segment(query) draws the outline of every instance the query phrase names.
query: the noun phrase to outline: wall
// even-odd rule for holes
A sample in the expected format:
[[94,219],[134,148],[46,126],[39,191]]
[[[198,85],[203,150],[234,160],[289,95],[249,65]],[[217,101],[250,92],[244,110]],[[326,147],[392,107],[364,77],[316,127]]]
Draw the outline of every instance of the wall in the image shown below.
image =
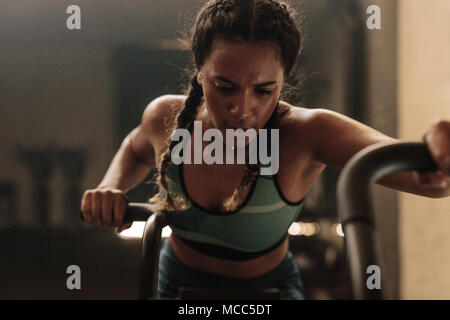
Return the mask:
[[[80,224],[76,210],[68,210],[64,198],[65,188],[75,182],[65,179],[71,172],[63,172],[62,150],[80,152],[84,158],[84,164],[80,171],[80,190],[95,187],[100,181],[118,146],[117,129],[118,125],[117,110],[121,100],[118,75],[117,70],[138,68],[134,65],[118,66],[117,55],[130,48],[138,47],[141,54],[158,47],[159,40],[174,38],[191,11],[198,7],[200,1],[174,1],[169,4],[161,0],[124,2],[120,1],[76,1],[81,10],[81,30],[68,30],[66,26],[66,8],[73,3],[69,1],[42,1],[31,6],[27,0],[7,1],[0,12],[0,43],[5,44],[0,51],[0,129],[0,184],[12,185],[15,192],[13,213],[17,227],[31,227],[37,225],[40,210],[36,204],[34,185],[36,181],[27,162],[31,157],[26,156],[27,160],[21,159],[19,150],[39,152],[40,156],[55,159],[48,174],[48,201],[44,209],[49,219],[44,225],[50,227],[68,227]],[[147,82],[141,85],[140,92],[146,89],[137,105],[129,105],[134,111],[131,119],[137,126],[140,119],[135,113],[141,112],[152,98],[163,93],[159,88],[152,91],[147,79],[168,86],[167,81],[157,74],[163,67],[165,61],[157,61],[162,66],[155,72],[146,64],[143,69]],[[0,228],[5,226],[5,219],[0,219]],[[141,60],[134,63],[146,62]]]
[[[398,102],[399,136],[404,140],[421,140],[422,136],[434,120],[439,117],[450,118],[450,2],[446,0],[425,1],[421,0],[399,0],[398,21],[399,26],[398,75],[399,75]],[[400,209],[399,213],[401,294],[402,299],[450,299],[450,277],[448,273],[450,262],[450,235],[448,231],[450,224],[450,198],[436,200],[400,193],[399,205]]]

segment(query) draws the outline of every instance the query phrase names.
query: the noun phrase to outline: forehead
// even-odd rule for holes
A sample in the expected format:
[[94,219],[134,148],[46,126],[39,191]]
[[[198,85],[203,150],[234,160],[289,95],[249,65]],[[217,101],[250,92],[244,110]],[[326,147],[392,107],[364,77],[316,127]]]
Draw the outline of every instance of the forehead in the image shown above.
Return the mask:
[[282,73],[283,69],[280,57],[281,49],[277,43],[265,41],[260,41],[251,43],[238,39],[229,40],[224,38],[216,37],[213,42],[211,53],[205,63],[205,67],[214,72],[221,73],[234,73],[238,72],[242,74],[250,74],[254,76],[259,75],[269,77],[277,77],[280,72]]

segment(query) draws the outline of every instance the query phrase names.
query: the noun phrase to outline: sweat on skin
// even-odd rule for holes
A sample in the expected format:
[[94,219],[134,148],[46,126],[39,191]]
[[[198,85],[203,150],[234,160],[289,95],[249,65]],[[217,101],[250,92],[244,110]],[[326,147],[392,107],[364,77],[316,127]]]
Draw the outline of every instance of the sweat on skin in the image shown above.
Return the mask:
[[[249,164],[256,164],[258,160],[258,154],[261,165],[260,170],[260,175],[273,175],[277,173],[279,168],[279,129],[260,129],[258,135],[255,129],[251,128],[245,130],[240,129],[226,129],[225,138],[225,164],[235,164],[235,149],[237,152],[237,164],[245,164],[246,154],[245,139],[249,137],[248,154]],[[203,162],[207,164],[223,164],[224,147],[223,136],[220,130],[215,128],[208,129],[203,133],[201,121],[194,121],[194,164],[202,164]],[[182,163],[191,165],[192,161],[191,148],[187,146],[191,136],[189,130],[183,128],[175,129],[175,131],[171,138],[172,141],[179,141],[172,150],[171,155],[171,159],[174,164],[178,165]],[[267,147],[268,131],[270,131],[270,156]],[[203,141],[208,141],[210,142],[202,152]],[[235,138],[237,142],[235,145]]]

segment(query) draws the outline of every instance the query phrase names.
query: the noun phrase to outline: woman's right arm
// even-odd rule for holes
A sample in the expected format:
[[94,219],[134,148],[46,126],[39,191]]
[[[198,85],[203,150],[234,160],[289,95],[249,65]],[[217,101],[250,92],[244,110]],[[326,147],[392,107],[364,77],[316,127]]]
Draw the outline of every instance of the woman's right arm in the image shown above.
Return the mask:
[[97,187],[84,192],[81,203],[81,210],[85,221],[99,227],[103,226],[118,227],[119,232],[131,226],[131,223],[123,224],[123,219],[128,201],[126,193],[143,181],[155,165],[155,153],[151,139],[158,128],[154,124],[156,110],[158,101],[152,101],[143,113],[141,124],[127,135],[111,162],[103,179]]

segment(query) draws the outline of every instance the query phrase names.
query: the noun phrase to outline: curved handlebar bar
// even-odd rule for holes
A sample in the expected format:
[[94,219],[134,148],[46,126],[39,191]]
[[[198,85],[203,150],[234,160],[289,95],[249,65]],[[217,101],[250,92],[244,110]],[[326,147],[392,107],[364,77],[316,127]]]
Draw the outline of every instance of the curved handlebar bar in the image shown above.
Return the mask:
[[367,276],[367,268],[371,265],[378,265],[375,249],[376,244],[374,234],[373,209],[369,196],[369,185],[384,176],[394,172],[411,170],[426,171],[436,171],[437,167],[424,143],[407,142],[407,143],[376,144],[365,148],[352,157],[343,169],[339,178],[337,187],[338,205],[339,214],[342,220],[342,225],[345,237],[354,297],[358,299],[380,299],[384,296],[382,290],[369,289],[366,283]]

